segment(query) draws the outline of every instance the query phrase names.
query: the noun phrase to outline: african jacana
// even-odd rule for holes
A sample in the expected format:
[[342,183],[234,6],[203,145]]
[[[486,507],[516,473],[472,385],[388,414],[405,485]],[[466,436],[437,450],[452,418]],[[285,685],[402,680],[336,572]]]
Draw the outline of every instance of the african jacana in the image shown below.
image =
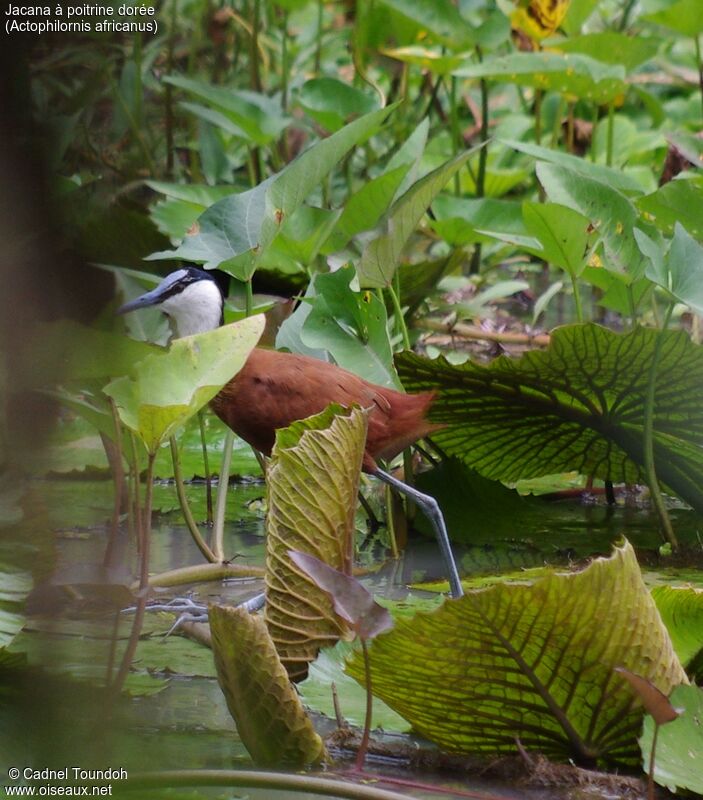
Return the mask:
[[[367,438],[362,468],[412,498],[425,513],[433,526],[448,569],[452,597],[460,597],[463,593],[442,513],[435,499],[409,486],[378,467],[375,458],[390,459],[412,443],[438,427],[428,421],[427,414],[434,397],[433,393],[405,394],[370,383],[334,364],[305,356],[256,347],[251,353],[245,365],[211,402],[212,409],[236,434],[265,455],[270,455],[277,429],[322,411],[332,402],[348,407],[354,404],[370,409]],[[178,337],[182,337],[214,329],[223,323],[224,294],[222,282],[205,270],[190,266],[171,273],[153,290],[124,305],[117,312],[121,314],[151,306],[158,306],[170,319]]]

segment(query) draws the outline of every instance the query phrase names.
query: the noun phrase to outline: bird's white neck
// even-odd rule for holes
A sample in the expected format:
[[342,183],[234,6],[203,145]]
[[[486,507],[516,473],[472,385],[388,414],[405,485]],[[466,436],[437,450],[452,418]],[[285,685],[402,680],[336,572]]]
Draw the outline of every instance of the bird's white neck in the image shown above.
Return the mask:
[[181,292],[165,299],[160,305],[161,310],[171,318],[175,329],[174,333],[178,338],[215,329],[220,325],[222,317],[223,299],[220,290],[214,281],[208,280],[201,280],[189,285]]

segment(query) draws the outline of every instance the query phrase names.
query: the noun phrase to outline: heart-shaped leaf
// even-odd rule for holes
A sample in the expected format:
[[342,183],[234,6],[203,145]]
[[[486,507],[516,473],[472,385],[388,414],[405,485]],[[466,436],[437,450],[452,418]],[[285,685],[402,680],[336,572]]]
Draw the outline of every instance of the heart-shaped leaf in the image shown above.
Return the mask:
[[652,588],[652,596],[667,627],[675,649],[682,663],[686,668],[703,650],[703,590],[692,587],[674,587],[661,585]]
[[132,366],[132,377],[123,377],[113,381],[103,390],[115,400],[122,422],[140,437],[148,451],[153,454],[162,443],[217,394],[220,390],[241,368],[260,337],[264,326],[264,317],[260,315],[207,332],[174,340],[169,350],[148,356]]
[[469,62],[455,70],[453,74],[459,77],[479,79],[484,78],[532,87],[545,91],[554,91],[592,101],[601,105],[611,102],[619,95],[624,94],[627,90],[624,67],[620,64],[608,65],[584,55],[541,51],[532,53],[520,53],[487,59],[480,63]]
[[[435,612],[418,614],[411,619],[396,619],[395,629],[376,638],[369,647],[373,692],[410,722],[417,731],[449,751],[461,753],[515,753],[516,741],[549,757],[587,762],[632,763],[638,758],[636,738],[641,722],[641,709],[629,686],[612,672],[620,664],[647,677],[665,694],[687,679],[641,575],[632,547],[625,543],[609,559],[600,558],[578,573],[553,573],[540,579],[468,591],[463,598],[446,602]],[[356,653],[347,669],[360,683],[364,677],[363,659]]]
[[383,224],[384,229],[383,233],[370,241],[364,249],[357,271],[362,288],[382,288],[390,285],[399,262],[402,250],[412,233],[430,205],[452,176],[456,174],[476,151],[475,148],[454,157],[413,184],[396,202],[390,210]]

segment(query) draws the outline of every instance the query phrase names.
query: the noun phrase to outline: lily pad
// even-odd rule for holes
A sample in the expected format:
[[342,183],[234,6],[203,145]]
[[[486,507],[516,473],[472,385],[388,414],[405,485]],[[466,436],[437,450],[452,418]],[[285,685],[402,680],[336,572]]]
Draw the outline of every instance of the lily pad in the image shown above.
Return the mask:
[[[667,787],[674,792],[678,789],[686,789],[698,794],[703,794],[703,771],[700,766],[703,762],[703,688],[691,685],[684,685],[675,687],[669,698],[674,707],[682,710],[680,716],[672,722],[660,727],[658,733],[655,757],[654,779],[659,784]],[[645,721],[643,734],[639,741],[642,752],[644,770],[648,772],[654,729],[654,720],[648,716]]]

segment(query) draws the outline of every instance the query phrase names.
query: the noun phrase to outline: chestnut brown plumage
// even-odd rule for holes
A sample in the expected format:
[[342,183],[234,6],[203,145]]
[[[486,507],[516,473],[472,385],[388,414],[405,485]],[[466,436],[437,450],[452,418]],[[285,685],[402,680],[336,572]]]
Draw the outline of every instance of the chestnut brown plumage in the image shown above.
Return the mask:
[[[448,569],[452,597],[461,596],[463,592],[441,511],[435,500],[402,482],[380,468],[375,459],[390,459],[414,442],[440,427],[426,418],[434,397],[432,392],[410,395],[373,384],[334,364],[306,356],[255,347],[242,368],[211,402],[212,409],[233,431],[258,451],[270,456],[277,430],[322,411],[332,403],[347,407],[356,405],[369,410],[368,429],[362,469],[409,496],[424,510],[433,526]],[[223,322],[224,285],[210,273],[195,267],[186,267],[169,275],[153,290],[122,306],[118,314],[149,306],[159,306],[174,324],[176,336],[185,336],[213,329]]]
[[370,383],[350,372],[328,362],[305,356],[257,348],[251,353],[245,365],[212,401],[211,406],[216,415],[238,435],[258,451],[270,456],[276,431],[296,421],[320,412],[333,403],[346,407],[356,405],[369,410],[368,431],[362,468],[373,475],[378,468],[376,459],[390,459],[414,442],[440,427],[427,421],[426,415],[434,397],[433,393],[405,394]]

